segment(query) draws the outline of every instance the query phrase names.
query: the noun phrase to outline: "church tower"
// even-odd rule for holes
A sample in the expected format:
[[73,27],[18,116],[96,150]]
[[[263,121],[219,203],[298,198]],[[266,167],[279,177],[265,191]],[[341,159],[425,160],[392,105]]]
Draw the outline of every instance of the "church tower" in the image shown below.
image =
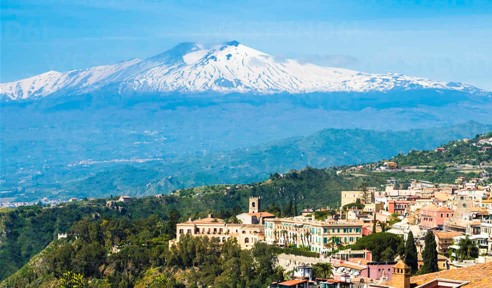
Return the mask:
[[410,288],[410,275],[411,277],[410,267],[407,265],[401,260],[399,260],[393,267],[393,271],[391,283],[394,288]]
[[249,213],[257,213],[261,211],[260,204],[261,206],[261,198],[259,197],[250,197],[249,200]]

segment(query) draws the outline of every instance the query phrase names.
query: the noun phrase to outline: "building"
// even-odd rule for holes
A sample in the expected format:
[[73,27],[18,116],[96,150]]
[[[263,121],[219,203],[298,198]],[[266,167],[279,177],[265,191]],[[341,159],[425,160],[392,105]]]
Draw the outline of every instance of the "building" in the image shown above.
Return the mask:
[[454,216],[454,211],[446,207],[439,207],[432,204],[423,208],[422,208],[419,219],[421,227],[428,229],[437,228],[442,228],[447,221]]
[[[485,234],[481,234],[477,235],[460,235],[453,238],[454,245],[450,246],[450,249],[454,250],[453,252],[459,249],[459,244],[460,240],[464,239],[467,237],[471,240],[478,249],[479,255],[484,255],[488,254],[491,250],[490,249],[491,244],[489,240],[489,235]],[[453,254],[453,256],[457,256],[455,255]]]
[[363,212],[368,213],[376,213],[382,211],[384,207],[384,203],[372,203],[370,204],[365,204],[363,211]]
[[403,262],[404,261],[400,260],[393,266],[393,271],[392,276],[391,285],[396,288],[410,288],[410,276],[411,274],[410,267]]
[[129,196],[122,196],[116,201],[126,203],[131,201],[131,197]]
[[389,200],[388,203],[388,212],[397,214],[398,215],[404,215],[407,211],[409,208],[411,202],[406,200]]
[[247,213],[243,213],[236,216],[237,219],[241,221],[242,224],[259,224],[263,225],[264,224],[263,220],[267,218],[273,218],[276,216],[268,212],[260,212],[261,210],[261,198],[259,197],[250,197],[249,202],[249,210]]
[[434,231],[435,240],[437,245],[437,249],[438,253],[445,255],[448,255],[449,249],[450,246],[453,245],[453,238],[459,236],[463,235],[462,233],[453,231],[449,232],[438,231]]
[[268,244],[284,246],[292,245],[296,247],[309,247],[311,251],[321,253],[330,251],[339,244],[354,244],[358,239],[362,237],[362,232],[363,222],[359,221],[338,221],[330,219],[323,221],[314,220],[314,216],[309,218],[301,216],[287,218],[268,218],[264,220],[265,226],[265,239]]
[[456,288],[460,287],[467,288],[486,288],[491,287],[492,279],[492,263],[487,263],[483,264],[479,264],[468,267],[443,271],[432,273],[411,277],[410,282],[413,287],[424,288],[434,288],[439,287]]
[[308,288],[308,280],[290,280],[286,281],[279,283],[273,287],[284,288]]
[[356,203],[358,199],[362,204],[368,204],[375,203],[375,196],[376,188],[374,187],[367,187],[367,189],[365,190],[357,191],[359,190],[349,191],[341,191],[341,207],[351,203]]
[[249,200],[249,212],[238,215],[238,219],[244,223],[227,223],[222,219],[213,217],[209,215],[205,218],[193,220],[190,218],[187,222],[178,223],[176,228],[177,232],[177,237],[174,243],[179,241],[185,235],[189,235],[193,237],[207,237],[215,239],[221,244],[231,237],[235,238],[242,249],[249,249],[253,247],[256,242],[264,241],[264,234],[263,217],[268,218],[274,217],[274,215],[267,212],[261,212],[260,209],[260,198],[256,197],[251,197]]
[[485,200],[481,200],[481,207],[486,209],[490,211],[492,211],[492,199],[483,199]]
[[398,167],[397,163],[392,161],[387,161],[389,162],[385,162],[384,165],[387,169],[397,169]]
[[397,263],[395,262],[369,262],[365,265],[367,265],[367,270],[366,274],[362,274],[363,277],[368,278],[375,280],[386,279],[384,280],[390,281],[392,280],[393,268],[393,266]]
[[[450,269],[450,262],[448,258],[443,255],[439,254],[438,255],[438,269],[441,270],[446,270]],[[418,269],[421,269],[424,264],[423,258],[421,253],[419,253],[418,256]],[[452,246],[452,245],[448,247],[451,248]]]
[[351,203],[355,203],[358,199],[359,200],[362,202],[360,203],[364,202],[361,200],[364,199],[364,191],[341,191],[341,207]]
[[299,266],[294,269],[293,273],[293,277],[297,279],[310,280],[313,278],[312,267],[307,265],[302,265],[304,266]]

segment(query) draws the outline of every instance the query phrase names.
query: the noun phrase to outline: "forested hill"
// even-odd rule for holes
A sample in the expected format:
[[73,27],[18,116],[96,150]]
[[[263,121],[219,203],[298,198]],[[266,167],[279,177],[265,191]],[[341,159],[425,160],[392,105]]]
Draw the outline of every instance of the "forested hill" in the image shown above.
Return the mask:
[[426,151],[413,151],[405,155],[401,154],[391,159],[396,162],[401,166],[412,166],[421,165],[447,167],[458,167],[461,165],[478,165],[492,162],[492,132],[487,134],[477,136],[471,139],[464,139],[451,142],[440,147],[438,149]]
[[[33,148],[21,150],[13,144],[14,151],[5,150],[4,154],[12,156],[18,153],[28,153],[6,160],[6,165],[15,176],[6,170],[3,178],[6,182],[0,183],[3,190],[2,198],[14,198],[20,201],[36,201],[44,197],[67,200],[72,197],[81,198],[87,197],[100,198],[108,197],[112,194],[143,196],[169,192],[182,188],[225,183],[250,183],[260,181],[275,173],[285,173],[292,169],[302,169],[307,166],[318,168],[365,163],[387,158],[416,149],[422,150],[431,149],[452,140],[467,138],[492,130],[492,126],[475,122],[468,122],[445,127],[396,131],[386,131],[355,129],[325,129],[307,136],[289,138],[238,149],[215,151],[206,149],[180,156],[160,156],[150,161],[114,161],[110,159],[126,159],[122,157],[113,157],[109,154],[93,156],[93,159],[107,159],[108,161],[69,162],[54,166],[45,163],[42,151],[35,149],[38,160],[29,158]],[[63,151],[64,147],[56,148],[61,144],[55,141],[47,153],[58,150]],[[79,152],[77,156],[91,157],[89,152]],[[24,167],[22,174],[17,174],[17,164]],[[23,164],[16,163],[17,159],[25,159],[27,163]],[[178,151],[181,149],[169,147],[166,151]],[[32,171],[43,171],[29,176]],[[119,150],[124,146],[114,144]],[[16,164],[7,165],[13,159]],[[46,167],[40,170],[35,165]],[[144,141],[139,138],[131,141]],[[156,147],[153,152],[161,150]]]
[[[174,226],[177,221],[191,217],[206,216],[209,212],[217,217],[228,218],[246,209],[248,197],[252,195],[262,195],[265,208],[279,215],[293,215],[305,207],[338,206],[341,190],[360,188],[363,184],[376,185],[385,180],[358,178],[337,176],[335,169],[315,169],[309,168],[301,171],[294,171],[284,175],[276,174],[265,181],[248,185],[218,185],[179,190],[170,195],[152,196],[134,199],[130,202],[116,204],[122,209],[110,209],[105,206],[107,199],[93,200],[84,200],[62,204],[52,208],[36,206],[22,207],[2,213],[0,219],[2,228],[0,252],[1,279],[4,279],[21,267],[33,256],[49,244],[58,234],[74,230],[73,225],[85,219],[99,223],[105,219],[116,219],[125,223],[139,223],[139,221],[157,221],[162,228],[151,232],[162,239],[174,238]],[[127,239],[128,243],[133,243],[131,239]],[[79,255],[73,257],[90,257]],[[138,234],[143,231],[131,232]],[[93,275],[88,272],[87,276]]]
[[[411,179],[418,179],[452,183],[457,176],[475,177],[475,171],[467,174],[458,169],[428,168],[419,172],[407,172],[402,170],[376,171],[372,168],[380,166],[382,162],[363,165],[362,171],[351,172],[350,166],[325,169],[308,168],[283,174],[272,174],[267,180],[247,185],[217,185],[178,190],[171,194],[131,199],[129,203],[118,203],[112,208],[105,207],[108,199],[84,200],[61,204],[55,207],[30,206],[9,210],[0,210],[0,280],[5,280],[0,287],[39,287],[65,281],[67,271],[74,272],[93,287],[169,287],[180,284],[182,280],[166,277],[173,271],[198,283],[220,287],[220,281],[227,281],[216,275],[226,275],[229,268],[223,260],[218,260],[218,266],[211,265],[203,259],[195,266],[189,264],[191,260],[183,255],[192,253],[182,246],[183,251],[168,251],[167,240],[174,237],[176,223],[191,217],[201,217],[209,213],[232,221],[232,217],[247,208],[247,198],[252,195],[262,195],[265,209],[280,216],[289,216],[299,213],[304,207],[317,208],[325,206],[339,207],[340,190],[361,189],[366,186],[380,187],[391,177],[400,182],[407,182]],[[400,166],[426,163],[445,164],[452,168],[455,164],[477,164],[476,158],[482,163],[491,161],[488,139],[490,134],[465,141],[452,142],[443,146],[444,152],[413,152],[392,158]],[[212,254],[229,253],[246,264],[259,255],[272,252],[263,251],[246,254],[237,252],[232,242],[229,250],[218,252],[213,243],[189,243],[190,247],[201,247]],[[67,233],[71,235],[86,235],[90,237],[56,241],[24,267],[20,268],[57,238],[58,233]],[[259,283],[266,283],[273,278],[253,273],[250,278]],[[112,253],[114,246],[120,247],[122,252]],[[153,283],[148,279],[160,279],[164,282]],[[213,267],[214,272],[203,267]]]

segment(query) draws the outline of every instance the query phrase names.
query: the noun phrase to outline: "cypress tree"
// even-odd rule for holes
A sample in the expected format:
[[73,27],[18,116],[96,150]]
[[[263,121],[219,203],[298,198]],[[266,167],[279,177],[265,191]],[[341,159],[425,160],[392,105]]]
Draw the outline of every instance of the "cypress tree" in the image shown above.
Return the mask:
[[405,263],[411,268],[412,275],[416,273],[418,269],[418,256],[416,247],[413,235],[414,234],[410,231],[408,235],[405,247],[405,252],[404,259]]
[[373,223],[372,233],[376,233],[376,222],[377,224],[376,216],[376,212],[374,212]]
[[439,271],[438,270],[438,261],[437,246],[435,240],[435,238],[433,232],[429,230],[426,235],[425,238],[425,247],[422,255],[423,257],[424,264],[421,270],[421,274],[425,274],[435,272]]

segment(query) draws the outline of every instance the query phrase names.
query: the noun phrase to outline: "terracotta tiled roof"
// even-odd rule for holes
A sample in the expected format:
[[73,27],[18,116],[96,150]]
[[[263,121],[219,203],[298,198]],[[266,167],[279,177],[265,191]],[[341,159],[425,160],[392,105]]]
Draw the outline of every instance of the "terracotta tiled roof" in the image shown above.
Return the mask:
[[256,212],[254,213],[248,213],[248,215],[252,216],[261,217],[259,216],[266,217],[274,217],[275,215],[271,213],[267,212]]
[[425,211],[429,211],[436,212],[434,211],[441,212],[453,212],[453,210],[452,210],[447,207],[439,207],[433,204],[427,206],[421,209]]
[[208,217],[206,218],[198,219],[190,221],[185,222],[187,223],[204,224],[209,224],[224,223],[224,220],[219,218]]
[[294,286],[300,284],[305,283],[308,281],[306,280],[290,280],[283,282],[279,283],[279,285],[286,286]]
[[464,235],[460,232],[452,231],[446,232],[436,231],[434,232],[435,236],[436,236],[441,239],[453,239],[451,238],[459,236]]
[[410,282],[413,284],[420,285],[428,282],[438,278],[441,279],[449,279],[456,280],[469,281],[469,284],[465,285],[464,288],[490,288],[492,284],[492,263],[485,263],[463,268],[447,270],[418,276],[412,277]]

